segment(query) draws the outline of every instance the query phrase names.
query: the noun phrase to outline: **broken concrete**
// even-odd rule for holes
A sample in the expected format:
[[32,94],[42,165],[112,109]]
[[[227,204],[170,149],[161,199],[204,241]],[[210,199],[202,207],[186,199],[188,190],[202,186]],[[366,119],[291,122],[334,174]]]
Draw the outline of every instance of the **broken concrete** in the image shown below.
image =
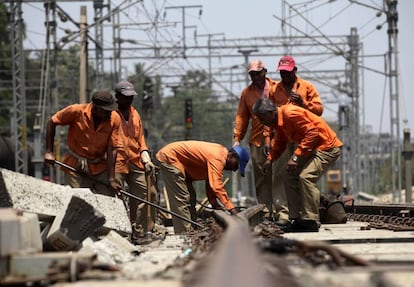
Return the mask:
[[102,263],[110,264],[114,265],[121,264],[131,261],[140,253],[137,247],[129,242],[127,239],[121,236],[117,232],[112,231],[102,238],[102,239],[95,241],[90,238],[88,238],[82,243],[82,247],[79,251],[79,253],[93,253],[97,254],[97,260]]
[[131,234],[132,230],[127,211],[121,199],[92,193],[90,189],[84,188],[74,188],[53,183],[5,169],[0,168],[0,207],[11,207],[25,211],[38,214],[39,220],[51,222],[67,204],[70,200],[72,196],[77,196],[83,199],[105,215],[106,221],[104,225],[104,231],[114,230],[124,235]]
[[45,244],[45,250],[66,251],[74,251],[79,249],[83,240],[90,236],[105,223],[105,216],[84,200],[76,196],[72,196],[72,197],[66,208],[57,215],[48,233]]

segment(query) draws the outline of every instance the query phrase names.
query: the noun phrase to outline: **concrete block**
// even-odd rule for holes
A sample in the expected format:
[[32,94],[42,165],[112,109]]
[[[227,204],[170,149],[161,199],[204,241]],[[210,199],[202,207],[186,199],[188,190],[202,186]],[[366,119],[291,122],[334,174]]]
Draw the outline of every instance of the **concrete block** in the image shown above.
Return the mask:
[[6,256],[19,253],[30,253],[42,251],[42,246],[40,234],[40,228],[38,219],[36,214],[23,213],[11,208],[0,208],[0,257]]
[[20,246],[19,242],[20,232],[19,220],[17,216],[16,211],[10,208],[2,208],[0,211],[0,255],[1,257],[9,255],[19,251]]
[[65,207],[73,195],[80,197],[92,205],[98,210],[105,215],[106,221],[103,227],[104,231],[114,230],[124,235],[131,234],[132,230],[128,215],[121,199],[92,193],[90,189],[84,188],[72,188],[68,186],[61,185],[11,171],[6,169],[0,168],[0,207],[11,207],[25,211],[38,214],[40,221],[51,221],[60,211],[65,209]]
[[23,212],[23,216],[20,217],[21,225],[21,231],[22,243],[21,252],[31,253],[36,252],[42,251],[42,245],[41,236],[40,225],[37,214],[25,212]]
[[73,195],[65,210],[62,210],[55,218],[47,236],[44,249],[60,251],[71,251],[79,249],[83,240],[90,236],[105,223],[105,216],[85,200]]
[[2,279],[0,277],[0,286],[9,286],[13,285],[8,283],[22,283],[17,286],[25,285],[28,282],[32,281],[49,280],[53,281],[54,280],[72,281],[76,280],[79,273],[92,268],[96,257],[94,254],[81,254],[65,252],[47,252],[43,253],[38,253],[27,255],[15,255],[9,258],[8,259],[9,270],[7,276]]

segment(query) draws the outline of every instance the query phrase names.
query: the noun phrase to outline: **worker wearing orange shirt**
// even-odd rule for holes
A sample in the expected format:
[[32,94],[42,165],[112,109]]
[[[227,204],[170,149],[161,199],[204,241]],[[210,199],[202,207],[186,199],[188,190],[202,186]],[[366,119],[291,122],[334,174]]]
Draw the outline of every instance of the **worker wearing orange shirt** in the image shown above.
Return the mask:
[[255,104],[253,108],[253,112],[263,124],[276,129],[276,135],[269,155],[263,166],[263,171],[266,173],[269,169],[273,161],[279,158],[286,148],[288,143],[293,143],[298,144],[287,164],[289,186],[297,186],[297,188],[288,189],[286,194],[288,200],[289,216],[294,221],[287,231],[302,232],[315,232],[319,231],[319,210],[320,192],[317,187],[317,181],[324,174],[331,164],[335,162],[341,153],[342,142],[337,137],[335,133],[322,118],[305,109],[296,105],[284,105],[280,107],[276,107],[274,103],[267,99],[259,99]]
[[265,129],[264,125],[253,115],[252,108],[254,103],[260,98],[268,98],[276,102],[275,91],[278,83],[266,76],[267,70],[264,64],[261,60],[253,60],[249,63],[248,72],[252,82],[249,86],[243,89],[239,102],[238,109],[235,118],[233,133],[233,147],[238,146],[245,136],[249,127],[249,123],[251,119],[251,128],[249,138],[249,145],[254,176],[256,196],[257,202],[266,205],[266,216],[271,219],[275,219],[277,223],[283,223],[288,222],[288,212],[284,195],[278,196],[279,200],[274,199],[272,193],[272,186],[277,183],[272,183],[272,173],[263,174],[261,167],[265,161],[269,151],[270,143],[270,131]]
[[[319,116],[321,116],[323,112],[323,105],[319,94],[316,88],[312,83],[297,76],[297,68],[295,60],[292,56],[282,56],[278,62],[277,71],[279,71],[281,79],[274,91],[274,101],[278,107],[290,103],[298,105],[306,109]],[[286,191],[291,189],[286,181],[287,176],[285,167],[294,150],[294,144],[290,143],[282,155],[272,164],[273,174],[273,186],[272,195],[275,208],[286,205]],[[289,221],[284,218],[278,221],[278,224],[284,228],[290,225]]]
[[292,102],[306,109],[319,116],[321,116],[323,112],[323,105],[319,94],[316,88],[312,83],[301,78],[296,74],[298,69],[297,68],[295,60],[292,56],[282,56],[278,63],[277,70],[280,74],[281,80],[277,85],[275,93],[276,105],[279,106]]
[[[192,185],[192,181],[205,180],[206,192],[207,197],[213,208],[226,210],[233,214],[237,214],[237,210],[228,195],[224,187],[223,178],[223,170],[230,170],[235,171],[239,169],[241,175],[244,176],[246,165],[249,159],[248,151],[244,147],[236,146],[229,150],[220,144],[200,141],[180,141],[171,143],[162,148],[156,155],[161,164],[160,169],[172,211],[189,219],[195,220],[195,209],[196,195]],[[181,234],[189,231],[191,227],[190,223],[185,222],[179,218],[173,217],[174,230],[176,234]]]
[[67,165],[76,169],[79,173],[75,173],[63,168],[65,172],[65,184],[75,187],[85,188],[89,188],[98,193],[114,197],[115,191],[121,187],[114,181],[115,169],[115,161],[117,154],[117,148],[123,147],[119,137],[120,119],[118,114],[111,112],[117,109],[117,104],[114,97],[107,91],[98,91],[93,94],[91,103],[83,104],[74,104],[66,107],[54,114],[49,120],[47,124],[46,139],[46,152],[44,156],[45,162],[53,165],[55,162],[55,156],[53,152],[54,139],[57,125],[69,126],[67,143],[69,151],[65,156],[63,162]]
[[[154,178],[155,172],[155,166],[152,162],[144,136],[143,128],[140,115],[132,105],[133,99],[137,94],[132,83],[125,81],[121,81],[116,84],[115,91],[115,95],[118,105],[117,113],[121,119],[121,130],[120,134],[123,142],[123,148],[119,149],[116,162],[115,173],[116,171],[115,179],[121,186],[125,186],[125,182],[128,184],[129,192],[140,198],[147,199],[147,191],[146,172],[151,178]],[[144,236],[145,230],[151,230],[153,226],[147,226],[146,214],[145,204],[139,202],[135,199],[129,197],[129,207],[130,219],[137,236],[140,237]],[[151,195],[157,195],[154,185],[150,185],[152,190]],[[155,219],[155,214],[151,217]],[[153,197],[152,201],[156,200]]]

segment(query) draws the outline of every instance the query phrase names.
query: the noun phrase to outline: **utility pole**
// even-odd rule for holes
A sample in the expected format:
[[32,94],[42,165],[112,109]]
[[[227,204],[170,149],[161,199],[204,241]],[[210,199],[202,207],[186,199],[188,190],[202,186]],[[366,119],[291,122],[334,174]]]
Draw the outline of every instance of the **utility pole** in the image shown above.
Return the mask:
[[113,12],[112,20],[113,38],[113,70],[115,74],[114,77],[114,82],[116,82],[120,81],[122,72],[121,57],[121,45],[120,26],[120,22],[119,9],[115,8]]
[[212,86],[212,76],[211,59],[211,39],[213,36],[217,36],[219,35],[224,36],[224,33],[217,33],[213,34],[205,34],[197,35],[198,37],[202,37],[207,36],[208,38],[207,44],[208,50],[208,62],[209,80],[209,87],[211,90]]
[[[245,69],[247,70],[248,65],[249,63],[249,56],[251,53],[258,52],[258,49],[249,49],[245,50],[239,49],[238,52],[242,54],[244,56],[245,62]],[[248,73],[245,73],[245,82],[246,86],[248,86],[250,81]]]
[[171,6],[165,7],[165,10],[170,9],[181,9],[182,15],[182,32],[183,38],[182,36],[183,42],[183,58],[186,59],[186,34],[185,29],[187,28],[185,18],[185,9],[195,8],[199,8],[199,15],[203,14],[202,13],[202,5],[188,5],[184,6]]
[[103,21],[111,19],[108,17],[103,18],[103,7],[109,7],[109,5],[103,5],[104,0],[93,0],[94,14],[95,12],[94,22],[96,23],[95,28],[95,50],[96,62],[95,60],[96,66],[96,81],[95,85],[97,89],[102,89],[104,84],[103,82],[104,72],[103,46],[104,45],[103,38]]
[[86,6],[81,6],[80,15],[80,72],[80,81],[79,102],[84,103],[88,102],[88,85],[87,81],[88,65],[88,61],[87,54],[88,56],[87,25],[87,10]]
[[12,1],[10,4],[10,9],[12,20],[12,52],[13,92],[13,107],[12,128],[14,140],[15,162],[15,171],[21,173],[28,174],[28,162],[27,139],[26,109],[25,78],[25,61],[23,53],[23,36],[22,1]]
[[[350,0],[350,2],[376,10],[378,18],[382,13],[386,14],[388,27],[387,31],[388,35],[387,69],[386,74],[389,80],[390,116],[391,134],[391,163],[392,185],[393,202],[401,202],[401,154],[400,131],[399,99],[399,82],[398,43],[398,19],[397,0],[385,0],[386,7],[383,10],[354,0]],[[382,25],[378,25],[376,29],[381,29]]]
[[412,204],[412,158],[414,150],[413,146],[410,142],[410,130],[411,129],[408,128],[404,129],[403,152],[403,153],[405,165],[405,192],[406,190],[405,198],[405,202],[411,204]]
[[356,196],[363,188],[361,181],[361,174],[363,170],[361,166],[360,141],[360,121],[361,113],[360,109],[359,82],[359,63],[358,63],[360,47],[359,38],[356,27],[351,27],[351,34],[348,38],[348,43],[350,48],[349,53],[349,73],[346,74],[349,78],[349,96],[351,100],[351,113],[352,123],[350,127],[351,136],[349,141],[351,153],[353,159],[352,164],[351,173],[354,179],[351,193]]
[[388,31],[387,29],[389,43],[388,58],[388,69],[390,102],[390,113],[391,133],[392,153],[391,157],[392,171],[392,182],[393,202],[401,202],[401,154],[400,131],[399,102],[399,84],[398,41],[398,32],[397,23],[398,21],[397,0],[386,0],[387,9],[386,12],[388,27]]
[[344,145],[342,149],[341,164],[340,172],[341,176],[341,185],[342,189],[341,193],[344,195],[348,195],[349,191],[348,180],[349,165],[350,153],[350,143],[344,140],[351,137],[349,131],[349,120],[350,112],[348,95],[343,95],[339,100],[338,115],[340,138],[344,141]]

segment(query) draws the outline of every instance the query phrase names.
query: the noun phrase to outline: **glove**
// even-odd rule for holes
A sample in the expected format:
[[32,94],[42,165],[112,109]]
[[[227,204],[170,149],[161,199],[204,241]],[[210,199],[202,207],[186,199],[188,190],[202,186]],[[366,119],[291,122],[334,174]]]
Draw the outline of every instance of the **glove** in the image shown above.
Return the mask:
[[272,166],[272,162],[270,160],[266,160],[263,164],[262,167],[262,171],[265,175],[266,174],[271,170]]
[[145,169],[145,173],[150,176],[154,181],[155,178],[155,165],[152,163],[151,158],[148,152],[149,151],[144,150],[141,154],[141,161],[143,164]]
[[151,175],[151,177],[153,177],[155,172],[155,165],[150,161],[144,164],[145,168],[145,172],[149,175]]
[[239,141],[235,141],[233,145],[233,147],[238,146],[239,146],[240,142],[239,144]]
[[303,107],[304,105],[303,99],[300,95],[296,93],[292,93],[290,96],[290,100],[297,105]]
[[270,149],[269,145],[265,144],[262,149],[264,156],[268,157],[267,156],[269,155]]

